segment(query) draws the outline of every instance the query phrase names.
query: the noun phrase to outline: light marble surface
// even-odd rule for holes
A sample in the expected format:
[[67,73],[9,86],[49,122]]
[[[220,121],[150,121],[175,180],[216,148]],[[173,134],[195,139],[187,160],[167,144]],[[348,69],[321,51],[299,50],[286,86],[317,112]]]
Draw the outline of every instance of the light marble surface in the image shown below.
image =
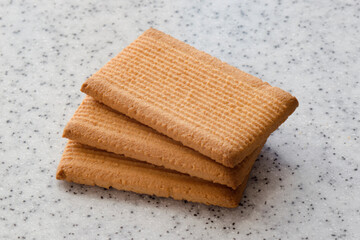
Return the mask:
[[[245,1],[180,1],[176,3],[160,1],[20,1],[0,0],[0,239],[360,239],[360,142],[359,138],[360,108],[359,60],[360,56],[360,6],[358,1]],[[166,32],[239,68],[293,93],[301,103],[294,115],[271,136],[256,163],[240,207],[232,210],[112,190],[83,186],[57,181],[54,176],[66,140],[61,138],[62,130],[84,96],[79,90],[83,81],[150,26]]]

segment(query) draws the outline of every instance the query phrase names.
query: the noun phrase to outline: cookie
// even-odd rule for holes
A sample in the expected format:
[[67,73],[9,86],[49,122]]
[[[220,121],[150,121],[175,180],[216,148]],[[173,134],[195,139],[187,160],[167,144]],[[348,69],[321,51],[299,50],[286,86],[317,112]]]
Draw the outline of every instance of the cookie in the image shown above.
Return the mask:
[[226,167],[199,153],[185,146],[126,116],[111,109],[103,104],[98,102],[91,97],[86,96],[82,103],[64,129],[63,136],[74,141],[100,149],[118,154],[122,154],[128,157],[160,166],[206,180],[226,185],[234,189],[238,187],[244,180],[248,171],[252,166],[261,150],[263,143],[252,153],[239,164],[233,168]]
[[110,107],[203,154],[228,167],[233,167],[250,154],[276,129],[282,124],[298,105],[297,99],[290,94],[234,67],[215,58],[155,29],[149,29],[123,50],[96,73],[86,80],[80,90]]
[[185,200],[202,203],[209,205],[214,205],[231,208],[237,207],[239,203],[245,187],[250,170],[246,174],[247,176],[243,183],[235,190],[222,185],[210,182],[173,171],[142,162],[119,155],[99,150],[77,143],[73,141],[69,141],[66,147],[56,173],[56,179],[88,185],[94,185],[106,188],[112,187],[116,189],[130,191],[143,194],[154,195],[161,197],[170,197],[177,200]]

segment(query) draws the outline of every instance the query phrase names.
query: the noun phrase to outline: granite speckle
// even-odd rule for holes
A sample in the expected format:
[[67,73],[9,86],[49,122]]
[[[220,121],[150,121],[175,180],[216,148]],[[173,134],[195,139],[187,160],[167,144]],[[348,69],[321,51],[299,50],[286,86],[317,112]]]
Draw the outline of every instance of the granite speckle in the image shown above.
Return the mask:
[[[112,239],[360,239],[360,204],[359,143],[360,110],[359,106],[360,86],[359,80],[360,38],[360,6],[358,1],[276,1],[265,3],[260,1],[186,1],[173,2],[137,1],[91,2],[68,1],[0,1],[0,171],[2,179],[0,186],[0,239],[85,239],[89,238]],[[82,82],[150,26],[165,32],[292,93],[299,99],[300,105],[294,115],[270,137],[254,167],[244,197],[238,209],[227,209],[120,191],[91,187],[56,181],[54,175],[66,140],[61,138],[62,130],[83,97],[79,90]]]

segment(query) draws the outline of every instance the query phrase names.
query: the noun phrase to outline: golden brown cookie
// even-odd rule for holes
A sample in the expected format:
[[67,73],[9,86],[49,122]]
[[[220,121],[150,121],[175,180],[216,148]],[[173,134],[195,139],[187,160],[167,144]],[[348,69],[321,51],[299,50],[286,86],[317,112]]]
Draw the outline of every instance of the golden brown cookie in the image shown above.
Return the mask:
[[98,102],[91,97],[87,96],[77,110],[67,125],[64,130],[63,137],[100,149],[118,154],[122,154],[128,157],[143,161],[170,169],[206,180],[226,185],[235,189],[243,182],[247,173],[252,166],[261,150],[263,143],[252,153],[239,164],[233,168],[226,167],[199,153],[185,146],[126,116],[111,109],[103,104]]
[[298,101],[290,94],[276,87],[270,85],[251,75],[246,73],[155,29],[149,29],[127,47],[84,83],[81,90],[106,105],[130,117],[207,156],[228,167],[234,167],[243,159],[254,151],[274,130],[280,126],[295,109],[298,105]]
[[127,158],[123,156],[99,150],[77,143],[73,141],[69,141],[66,147],[57,170],[56,179],[88,185],[94,185],[106,188],[112,187],[120,190],[124,190],[144,194],[155,195],[161,197],[171,197],[178,200],[184,199],[189,201],[232,208],[237,207],[244,191],[250,170],[246,174],[246,178],[242,184],[235,190],[219,184],[209,182],[193,177],[146,163]]

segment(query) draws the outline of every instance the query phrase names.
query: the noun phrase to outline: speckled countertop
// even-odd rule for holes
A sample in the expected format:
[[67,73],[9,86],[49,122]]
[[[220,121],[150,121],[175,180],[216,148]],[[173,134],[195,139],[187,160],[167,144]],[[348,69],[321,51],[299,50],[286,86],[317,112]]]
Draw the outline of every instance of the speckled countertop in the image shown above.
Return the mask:
[[[177,3],[158,1],[115,1],[111,3],[99,1],[18,1],[4,0],[0,3],[0,239],[360,239],[360,141],[359,137],[360,115],[360,85],[359,81],[360,57],[360,1],[263,1],[184,1]],[[292,93],[299,99],[300,107],[269,139],[254,167],[248,187],[240,206],[232,210],[119,191],[83,186],[57,181],[54,176],[66,140],[61,138],[62,130],[84,96],[79,90],[83,81],[150,26],[163,31]]]

